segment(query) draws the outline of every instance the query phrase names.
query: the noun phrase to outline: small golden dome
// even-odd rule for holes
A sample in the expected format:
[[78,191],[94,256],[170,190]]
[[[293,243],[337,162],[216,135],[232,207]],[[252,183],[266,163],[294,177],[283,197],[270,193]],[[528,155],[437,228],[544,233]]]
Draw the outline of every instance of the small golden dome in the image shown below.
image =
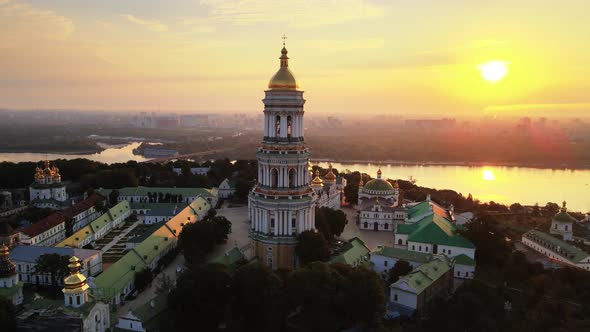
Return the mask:
[[315,177],[312,181],[312,186],[321,186],[323,185],[323,181],[319,176],[319,170],[316,170],[315,175]]
[[288,67],[288,61],[287,50],[284,46],[281,52],[282,54],[280,58],[280,68],[270,80],[268,86],[269,89],[274,90],[297,90],[299,86],[294,76],[291,72]]
[[333,172],[332,168],[332,164],[330,162],[329,167],[329,169],[327,174],[326,174],[324,178],[325,178],[326,182],[335,182],[336,180],[336,176]]
[[70,270],[70,275],[64,279],[64,286],[65,286],[63,291],[67,293],[75,293],[87,290],[89,287],[86,283],[86,277],[80,273],[80,269],[81,265],[79,260],[76,256],[72,256],[69,261],[68,267]]

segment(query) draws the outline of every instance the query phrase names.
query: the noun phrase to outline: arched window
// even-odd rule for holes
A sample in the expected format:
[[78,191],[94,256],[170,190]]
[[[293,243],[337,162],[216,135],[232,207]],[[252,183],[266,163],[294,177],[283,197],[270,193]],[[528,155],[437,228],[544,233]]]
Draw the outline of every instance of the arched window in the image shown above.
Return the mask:
[[293,117],[289,116],[287,118],[287,137],[290,139],[292,136],[292,118]]
[[388,230],[389,227],[388,223],[385,223],[384,225],[384,229],[387,230]]
[[276,116],[275,125],[275,137],[280,137],[281,118],[279,115],[278,115]]
[[293,168],[289,170],[289,188],[293,188],[296,187],[296,170]]
[[271,171],[271,187],[273,188],[277,188],[278,186],[278,170],[274,168]]
[[368,228],[368,222],[364,222],[364,227],[365,229]]
[[400,245],[403,245],[403,242],[401,238],[398,240],[398,244]]

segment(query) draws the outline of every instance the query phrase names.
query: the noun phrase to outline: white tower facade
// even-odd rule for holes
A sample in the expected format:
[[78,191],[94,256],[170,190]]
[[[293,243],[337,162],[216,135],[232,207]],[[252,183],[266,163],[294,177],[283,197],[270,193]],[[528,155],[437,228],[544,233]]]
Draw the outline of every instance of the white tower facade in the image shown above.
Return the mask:
[[264,135],[262,143],[256,154],[258,162],[258,180],[249,198],[249,219],[251,223],[250,236],[254,242],[256,257],[263,263],[274,269],[285,268],[290,269],[298,265],[295,250],[299,234],[304,231],[315,229],[314,192],[310,186],[311,177],[308,167],[310,154],[304,142],[304,106],[303,91],[298,90],[298,85],[288,66],[287,49],[283,47],[280,59],[280,68],[270,81],[263,100],[264,106]]

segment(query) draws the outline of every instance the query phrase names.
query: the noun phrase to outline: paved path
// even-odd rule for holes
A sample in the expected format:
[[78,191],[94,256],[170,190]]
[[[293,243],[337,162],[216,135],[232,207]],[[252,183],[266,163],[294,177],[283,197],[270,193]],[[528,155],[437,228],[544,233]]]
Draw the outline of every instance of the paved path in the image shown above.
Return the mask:
[[102,253],[104,253],[108,251],[111,247],[118,243],[119,240],[123,237],[127,235],[127,234],[141,223],[140,221],[136,221],[135,223],[130,226],[125,230],[118,235],[113,238],[113,240],[100,249]]
[[[211,258],[218,256],[233,248],[236,244],[240,247],[247,245],[250,241],[248,237],[249,225],[247,218],[247,206],[242,207],[229,208],[223,207],[217,210],[217,215],[224,216],[232,222],[232,232],[228,235],[228,240],[225,244],[217,246],[209,256]],[[145,290],[138,295],[136,299],[128,301],[117,309],[117,315],[115,319],[125,314],[131,310],[135,310],[152,299],[156,295],[155,291],[163,272],[170,277],[172,282],[175,283],[177,277],[176,268],[184,266],[184,257],[181,252],[164,270],[157,275],[151,285]]]

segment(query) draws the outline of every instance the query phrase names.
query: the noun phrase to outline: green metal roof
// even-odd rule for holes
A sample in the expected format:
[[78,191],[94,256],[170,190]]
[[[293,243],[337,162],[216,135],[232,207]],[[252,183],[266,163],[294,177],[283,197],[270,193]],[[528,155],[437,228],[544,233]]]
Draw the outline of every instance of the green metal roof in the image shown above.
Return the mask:
[[383,246],[378,246],[375,250],[371,252],[371,255],[379,255],[402,260],[423,263],[425,263],[433,259],[433,255],[431,254],[424,253],[412,251],[405,249]]
[[218,256],[210,260],[210,263],[219,263],[224,265],[228,267],[234,266],[237,263],[245,258],[244,254],[241,252],[239,248],[235,247],[221,255]]
[[135,273],[145,268],[146,265],[139,255],[133,250],[131,250],[120,259],[95,278],[95,285],[104,292],[103,294],[106,298],[111,299],[117,294],[120,294],[126,286],[134,280]]
[[578,222],[578,220],[574,218],[568,213],[565,211],[563,210],[554,215],[553,220],[555,221],[567,223],[574,223]]
[[168,250],[169,247],[173,245],[174,241],[174,237],[171,232],[169,236],[162,236],[160,232],[156,232],[149,236],[143,241],[132,249],[137,252],[137,253],[146,264],[150,264],[153,260],[164,252]]
[[464,254],[463,254],[453,257],[455,264],[460,265],[472,266],[476,266],[476,264],[475,260]]
[[9,298],[11,297],[18,292],[18,290],[23,288],[23,283],[24,282],[20,281],[19,282],[11,287],[8,288],[0,287],[0,296],[5,296],[3,297]]
[[383,179],[373,179],[369,181],[364,185],[363,190],[382,191],[394,191],[394,189],[392,185],[387,181]]
[[159,327],[157,323],[162,313],[167,307],[167,302],[168,294],[160,294],[155,297],[138,308],[132,311],[135,316],[140,319],[144,328],[149,331],[148,326]]
[[405,282],[419,294],[427,288],[434,282],[450,270],[452,266],[452,264],[447,256],[438,256],[437,258],[427,263],[421,265],[405,276],[400,277],[400,279],[389,287],[395,288],[399,284]]
[[536,230],[530,230],[523,235],[523,236],[532,240],[551,250],[556,252],[568,259],[572,261],[577,263],[589,257],[590,257],[590,254],[575,246],[568,243],[549,234]]
[[429,201],[426,200],[419,203],[411,207],[406,211],[409,219],[415,218],[415,217],[423,215],[429,212],[430,210],[430,205]]
[[366,258],[370,252],[363,241],[356,237],[354,237],[348,241],[341,250],[338,255],[332,257],[330,261],[334,263],[342,263],[350,265],[366,260]]
[[122,201],[110,209],[105,213],[90,223],[89,225],[92,229],[92,231],[96,232],[101,229],[114,220],[119,217],[123,214],[130,210],[129,202],[125,201]]
[[460,228],[448,220],[436,214],[431,214],[414,223],[410,224],[399,224],[397,227],[397,234],[408,234],[408,241],[434,244],[468,248],[476,248],[471,242],[455,233]]
[[178,203],[143,203],[131,202],[130,204],[130,208],[134,210],[141,209],[149,210],[160,209],[172,209],[177,206],[181,209],[188,205],[184,202]]

